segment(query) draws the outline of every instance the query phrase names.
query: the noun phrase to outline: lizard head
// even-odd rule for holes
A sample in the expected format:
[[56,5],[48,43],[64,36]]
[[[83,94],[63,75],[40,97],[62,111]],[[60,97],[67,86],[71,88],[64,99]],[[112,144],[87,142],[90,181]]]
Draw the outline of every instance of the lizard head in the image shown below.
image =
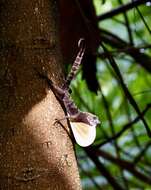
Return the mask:
[[93,126],[98,126],[96,125],[100,124],[99,118],[95,115],[90,113],[86,112],[87,116],[87,119],[90,125]]

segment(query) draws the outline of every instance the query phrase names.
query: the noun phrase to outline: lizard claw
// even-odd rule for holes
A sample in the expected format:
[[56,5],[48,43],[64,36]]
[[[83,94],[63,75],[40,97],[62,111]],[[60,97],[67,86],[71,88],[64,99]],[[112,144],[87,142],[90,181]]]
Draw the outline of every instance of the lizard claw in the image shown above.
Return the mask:
[[53,124],[54,125],[58,124],[60,122],[59,119],[56,118]]

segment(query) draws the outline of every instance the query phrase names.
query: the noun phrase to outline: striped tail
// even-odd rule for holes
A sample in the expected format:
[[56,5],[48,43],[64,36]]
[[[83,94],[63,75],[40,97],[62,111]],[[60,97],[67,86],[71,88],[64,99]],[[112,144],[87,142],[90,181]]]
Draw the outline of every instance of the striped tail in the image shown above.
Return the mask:
[[71,70],[67,77],[66,82],[66,87],[68,88],[71,82],[77,73],[79,69],[82,59],[84,55],[85,49],[85,41],[82,37],[78,42],[79,51],[73,64],[71,68]]

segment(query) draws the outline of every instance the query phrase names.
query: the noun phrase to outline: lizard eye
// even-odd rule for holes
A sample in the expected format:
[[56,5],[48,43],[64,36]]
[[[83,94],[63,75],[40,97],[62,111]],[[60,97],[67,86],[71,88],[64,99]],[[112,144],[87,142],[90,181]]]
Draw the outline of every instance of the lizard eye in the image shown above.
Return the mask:
[[93,118],[93,122],[97,125],[98,124],[100,124],[100,122],[97,116],[94,116]]

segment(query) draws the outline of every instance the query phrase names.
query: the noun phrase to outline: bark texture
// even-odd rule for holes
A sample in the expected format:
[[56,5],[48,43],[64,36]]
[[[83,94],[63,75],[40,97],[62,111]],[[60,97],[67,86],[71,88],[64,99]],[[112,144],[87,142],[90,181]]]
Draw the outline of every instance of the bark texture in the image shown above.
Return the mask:
[[62,63],[61,59],[58,29],[57,4],[55,0],[1,0],[0,3],[0,88],[0,189],[7,190],[35,189],[37,190],[56,189],[60,190],[64,189],[77,190],[81,189],[78,171],[72,143],[69,134],[70,132],[65,121],[64,124],[65,128],[59,125],[53,125],[56,118],[62,118],[64,113],[59,103],[56,99],[52,91],[48,87],[46,82],[38,77],[35,68],[40,71],[44,70],[48,71],[53,81],[59,85],[62,81],[63,77]]

